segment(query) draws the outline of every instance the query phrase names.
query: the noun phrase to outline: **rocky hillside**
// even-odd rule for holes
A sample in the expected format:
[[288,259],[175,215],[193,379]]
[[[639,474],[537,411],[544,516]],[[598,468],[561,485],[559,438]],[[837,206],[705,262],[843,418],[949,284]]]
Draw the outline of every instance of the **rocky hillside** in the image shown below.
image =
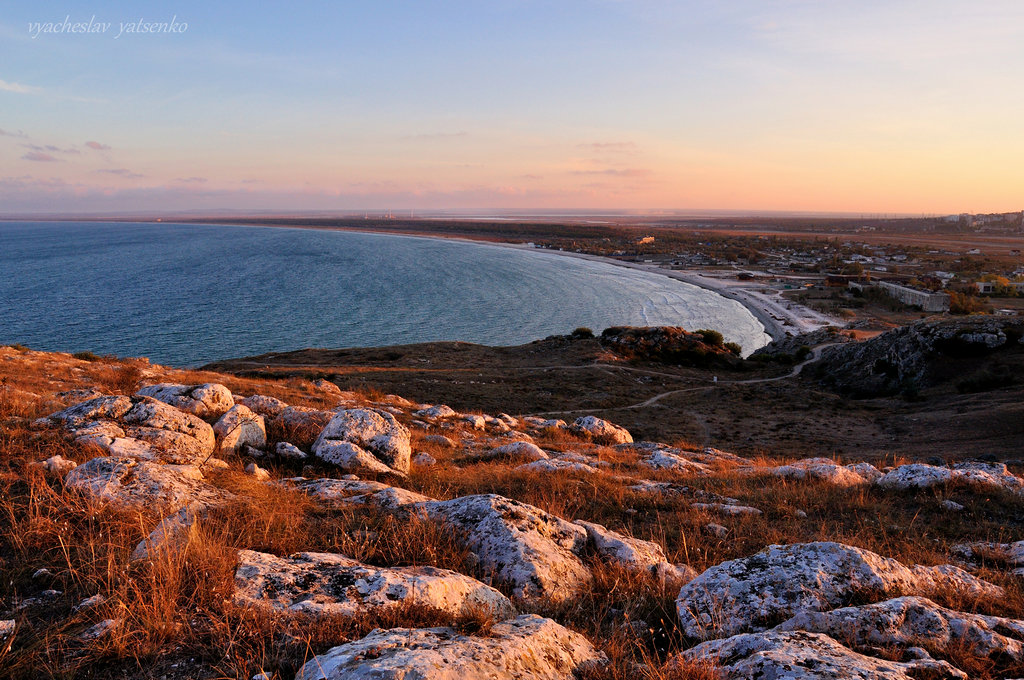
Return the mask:
[[372,679],[652,678],[1003,678],[1024,675],[1024,598],[1019,573],[1024,567],[1024,480],[1015,468],[972,460],[940,466],[900,460],[887,467],[829,457],[751,459],[685,442],[636,441],[627,429],[591,414],[561,419],[462,410],[378,393],[342,391],[330,381],[266,380],[169,369],[148,363],[0,348],[0,675],[8,677]]
[[1014,384],[1020,368],[1024,365],[1024,320],[985,316],[953,320],[926,321],[892,330],[865,342],[846,344],[828,349],[820,362],[813,367],[813,374],[830,388],[858,397],[869,397],[916,391],[943,385],[953,386],[963,392],[981,391]]

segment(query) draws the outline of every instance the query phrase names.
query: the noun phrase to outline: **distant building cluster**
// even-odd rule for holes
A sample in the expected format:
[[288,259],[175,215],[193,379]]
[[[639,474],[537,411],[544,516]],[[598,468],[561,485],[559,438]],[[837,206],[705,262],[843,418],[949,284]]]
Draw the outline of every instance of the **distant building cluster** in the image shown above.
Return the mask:
[[862,290],[869,287],[876,287],[886,293],[894,299],[906,305],[919,307],[923,311],[933,313],[945,312],[950,309],[951,298],[949,294],[916,288],[889,281],[877,281],[875,282],[850,282],[850,287],[855,289]]

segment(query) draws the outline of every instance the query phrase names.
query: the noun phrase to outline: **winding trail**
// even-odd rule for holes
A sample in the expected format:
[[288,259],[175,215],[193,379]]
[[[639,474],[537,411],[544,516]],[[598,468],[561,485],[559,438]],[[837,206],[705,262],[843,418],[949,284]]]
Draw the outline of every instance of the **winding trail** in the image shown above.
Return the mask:
[[[542,416],[639,409],[655,405],[663,398],[678,394],[708,390],[721,385],[745,385],[783,381],[799,376],[806,366],[819,360],[824,350],[841,343],[829,343],[814,347],[807,359],[794,366],[790,372],[784,375],[775,377],[741,380],[718,381],[709,385],[705,384],[701,386],[676,389],[660,393],[642,402],[625,406],[597,409],[583,409],[560,411],[554,411],[531,414],[537,416]],[[640,371],[671,377],[678,377],[663,373]],[[628,367],[613,367],[628,370],[641,370]],[[554,368],[570,368],[568,367],[550,367]]]

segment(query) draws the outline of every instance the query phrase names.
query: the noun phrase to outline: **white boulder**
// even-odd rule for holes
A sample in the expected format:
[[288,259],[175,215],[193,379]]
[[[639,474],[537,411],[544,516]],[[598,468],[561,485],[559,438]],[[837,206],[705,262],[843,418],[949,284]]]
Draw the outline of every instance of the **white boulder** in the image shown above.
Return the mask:
[[945,662],[926,657],[904,662],[897,662],[867,656],[853,651],[826,635],[816,633],[771,631],[762,633],[746,634],[703,643],[684,652],[683,657],[692,661],[712,660],[721,678],[728,680],[851,680],[955,680],[967,680],[967,675]]
[[585,416],[577,419],[571,428],[576,432],[587,436],[598,443],[609,445],[629,444],[633,442],[632,436],[626,429],[594,416]]
[[677,609],[685,634],[692,638],[721,637],[743,632],[764,630],[803,611],[825,611],[844,604],[851,596],[878,601],[897,595],[928,595],[938,589],[950,589],[974,596],[1000,596],[1003,590],[952,566],[910,568],[897,561],[859,548],[830,542],[787,545],[773,545],[750,557],[729,561],[712,567],[683,587],[677,599]]
[[587,545],[587,533],[584,528],[549,514],[538,508],[497,495],[472,495],[445,501],[432,501],[418,506],[434,521],[447,523],[464,532],[467,547],[476,557],[480,566],[497,581],[507,584],[518,599],[547,598],[554,601],[562,601],[572,596],[593,578],[580,558]]
[[145,386],[136,392],[136,396],[151,397],[186,412],[202,418],[216,418],[224,414],[234,406],[234,399],[229,389],[222,385],[214,383],[209,383],[198,385],[186,385],[167,383]]
[[321,459],[344,466],[339,460],[357,460],[360,464],[364,463],[362,457],[350,451],[340,454],[331,450],[342,442],[348,442],[371,454],[389,471],[396,471],[403,474],[408,473],[410,467],[411,449],[409,430],[395,419],[393,415],[385,411],[370,409],[349,409],[338,412],[325,427],[313,446],[313,453]]
[[586,638],[548,619],[533,615],[522,616],[494,625],[486,637],[463,635],[450,628],[376,630],[363,639],[336,647],[308,662],[296,676],[297,680],[492,680],[568,680],[587,665],[603,662],[604,657]]
[[240,404],[234,406],[223,415],[216,423],[213,429],[220,442],[220,452],[227,451],[237,453],[243,450],[247,445],[262,450],[266,445],[266,429],[264,417],[255,413],[246,406]]
[[303,613],[317,616],[326,615],[352,616],[369,611],[386,609],[405,604],[423,605],[458,616],[480,610],[496,620],[502,620],[515,614],[508,597],[474,579],[452,571],[428,566],[387,568],[366,565],[341,555],[325,553],[299,553],[286,558],[243,549],[239,554],[239,564],[236,570],[233,600],[236,605],[258,607],[273,611]]

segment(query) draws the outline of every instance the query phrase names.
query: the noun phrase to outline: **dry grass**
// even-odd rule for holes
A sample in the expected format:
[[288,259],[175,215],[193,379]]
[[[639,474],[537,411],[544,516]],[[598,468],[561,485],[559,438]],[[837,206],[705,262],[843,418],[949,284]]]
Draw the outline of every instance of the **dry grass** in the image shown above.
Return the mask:
[[[8,652],[0,651],[1,677],[251,677],[263,669],[289,679],[304,661],[336,644],[363,636],[375,627],[450,625],[485,636],[493,622],[481,615],[454,620],[435,611],[406,607],[357,618],[310,620],[241,610],[230,604],[237,549],[246,548],[284,555],[301,551],[337,552],[374,565],[433,565],[480,577],[459,533],[420,518],[359,508],[326,509],[285,488],[257,483],[237,468],[207,475],[211,482],[238,495],[238,501],[203,515],[183,550],[163,553],[144,563],[131,563],[128,556],[159,518],[89,503],[27,464],[57,454],[81,462],[99,453],[76,445],[58,432],[32,430],[30,421],[61,406],[55,392],[93,387],[112,392],[131,392],[141,381],[222,382],[238,393],[273,395],[293,405],[330,408],[334,401],[303,378],[269,381],[161,369],[139,360],[81,359],[0,347],[0,355],[18,358],[0,365],[0,600],[11,606],[50,587],[63,594],[18,613],[19,630]],[[724,463],[709,477],[683,477],[640,467],[635,453],[589,444],[560,429],[537,434],[537,444],[550,451],[585,451],[607,464],[603,475],[525,472],[511,462],[485,461],[463,445],[453,451],[423,438],[429,433],[443,433],[457,442],[481,436],[462,423],[447,429],[412,429],[414,452],[428,452],[439,464],[414,471],[406,481],[385,480],[441,500],[474,493],[496,493],[525,502],[564,518],[589,520],[662,545],[670,560],[700,569],[762,550],[767,544],[830,540],[863,547],[910,564],[946,564],[953,543],[981,540],[1004,542],[1023,539],[1024,499],[957,486],[918,493],[891,493],[871,487],[841,489],[818,482],[745,475]],[[708,664],[670,662],[688,643],[677,628],[676,589],[593,560],[594,584],[562,606],[538,604],[535,610],[587,635],[610,657],[608,666],[584,671],[585,680],[640,678],[655,680],[707,680],[716,676]],[[763,511],[763,515],[728,517],[690,509],[686,500],[633,492],[619,476],[678,482],[696,490],[734,497]],[[975,600],[953,592],[935,593],[936,601],[958,610],[1023,618],[1024,590],[991,558],[979,575],[1007,588],[1001,600]],[[978,660],[964,647],[931,650],[981,680],[1018,675],[1024,671],[1005,660]],[[270,441],[311,442],[320,429],[315,423],[302,431],[270,428]],[[112,633],[88,644],[76,638],[91,625],[110,617],[123,622]],[[76,603],[99,592],[108,599],[99,607],[74,613]],[[260,463],[276,477],[295,475],[295,466]],[[953,515],[940,506],[947,497],[967,507]],[[709,521],[727,527],[725,539],[706,532]],[[367,390],[360,396],[369,402],[385,399],[384,393]],[[324,476],[340,474],[313,463]],[[32,578],[43,567],[52,575]]]

